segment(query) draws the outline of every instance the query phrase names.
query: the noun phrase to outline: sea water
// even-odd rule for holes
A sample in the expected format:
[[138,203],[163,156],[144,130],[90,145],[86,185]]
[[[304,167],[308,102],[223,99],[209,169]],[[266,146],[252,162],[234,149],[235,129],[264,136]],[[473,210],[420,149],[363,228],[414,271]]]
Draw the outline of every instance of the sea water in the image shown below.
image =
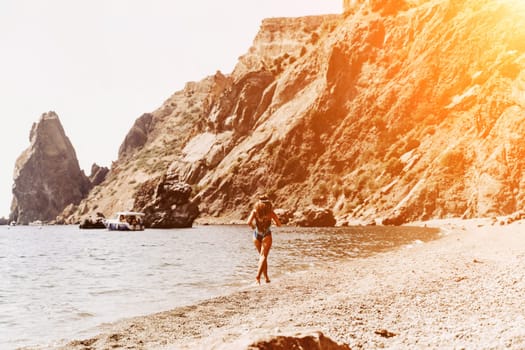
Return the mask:
[[[100,324],[116,321],[123,318],[148,314],[194,303],[212,297],[235,291],[253,283],[258,259],[249,227],[243,225],[227,226],[199,226],[191,228],[167,230],[153,229],[137,232],[119,232],[103,230],[81,230],[75,226],[0,226],[0,349],[15,349],[21,347],[61,345],[66,340],[84,338],[98,333]],[[363,227],[315,228],[280,227],[273,230],[273,244],[269,258],[269,275],[274,281],[296,271],[319,267],[335,261],[361,258],[375,253],[436,239],[439,235],[438,230],[416,227],[396,227],[368,226]]]

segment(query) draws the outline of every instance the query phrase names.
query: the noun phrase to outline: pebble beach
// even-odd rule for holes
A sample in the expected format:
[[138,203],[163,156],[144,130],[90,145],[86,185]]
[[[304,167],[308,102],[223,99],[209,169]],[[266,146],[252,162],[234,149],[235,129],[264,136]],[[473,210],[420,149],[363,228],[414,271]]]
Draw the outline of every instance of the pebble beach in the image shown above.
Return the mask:
[[477,349],[525,349],[525,223],[518,221],[505,226],[487,219],[461,220],[450,219],[415,224],[441,228],[441,238],[427,243],[415,244],[369,257],[335,264],[282,277],[267,284],[249,286],[231,294],[148,316],[132,318],[103,326],[100,334],[90,339],[74,340],[59,348],[63,350],[124,348],[129,349],[246,349],[259,339],[284,335],[321,333],[340,345],[346,345],[353,349],[426,349],[430,348]]

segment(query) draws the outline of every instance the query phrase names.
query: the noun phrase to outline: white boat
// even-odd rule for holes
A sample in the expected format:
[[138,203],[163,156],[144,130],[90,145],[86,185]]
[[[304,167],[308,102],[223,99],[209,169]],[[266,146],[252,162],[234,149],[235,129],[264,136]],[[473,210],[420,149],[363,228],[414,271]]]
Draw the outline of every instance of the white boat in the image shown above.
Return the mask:
[[138,212],[125,211],[123,212],[117,212],[114,218],[105,220],[105,225],[108,230],[115,231],[140,231],[144,230],[144,213]]

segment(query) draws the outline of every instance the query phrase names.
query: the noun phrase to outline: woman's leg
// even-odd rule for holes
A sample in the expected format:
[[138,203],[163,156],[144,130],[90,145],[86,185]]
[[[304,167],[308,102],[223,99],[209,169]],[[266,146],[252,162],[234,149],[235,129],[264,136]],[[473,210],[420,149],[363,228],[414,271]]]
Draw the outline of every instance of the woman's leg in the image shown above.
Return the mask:
[[253,241],[258,253],[260,254],[262,242],[255,238],[253,238]]
[[272,237],[273,236],[269,235],[265,237],[264,237],[261,244],[259,264],[256,279],[259,283],[261,274],[263,274],[267,283],[271,281],[270,280],[268,276],[268,271],[267,259],[270,249],[272,245]]
[[[253,241],[259,255],[261,254],[261,252],[262,242],[257,239],[254,236]],[[260,283],[260,275],[259,272],[256,278],[256,281],[259,285]]]

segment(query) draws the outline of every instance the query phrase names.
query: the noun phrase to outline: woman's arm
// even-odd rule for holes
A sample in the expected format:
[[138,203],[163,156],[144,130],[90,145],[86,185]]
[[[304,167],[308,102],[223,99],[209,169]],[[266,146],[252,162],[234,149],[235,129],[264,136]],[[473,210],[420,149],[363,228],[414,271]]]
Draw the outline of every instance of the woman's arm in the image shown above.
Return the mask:
[[272,211],[271,216],[271,217],[274,221],[277,226],[281,226],[281,223],[278,217],[275,213],[275,212]]
[[255,229],[255,226],[253,222],[255,218],[255,212],[253,209],[252,212],[251,212],[247,221],[247,224],[253,229]]

